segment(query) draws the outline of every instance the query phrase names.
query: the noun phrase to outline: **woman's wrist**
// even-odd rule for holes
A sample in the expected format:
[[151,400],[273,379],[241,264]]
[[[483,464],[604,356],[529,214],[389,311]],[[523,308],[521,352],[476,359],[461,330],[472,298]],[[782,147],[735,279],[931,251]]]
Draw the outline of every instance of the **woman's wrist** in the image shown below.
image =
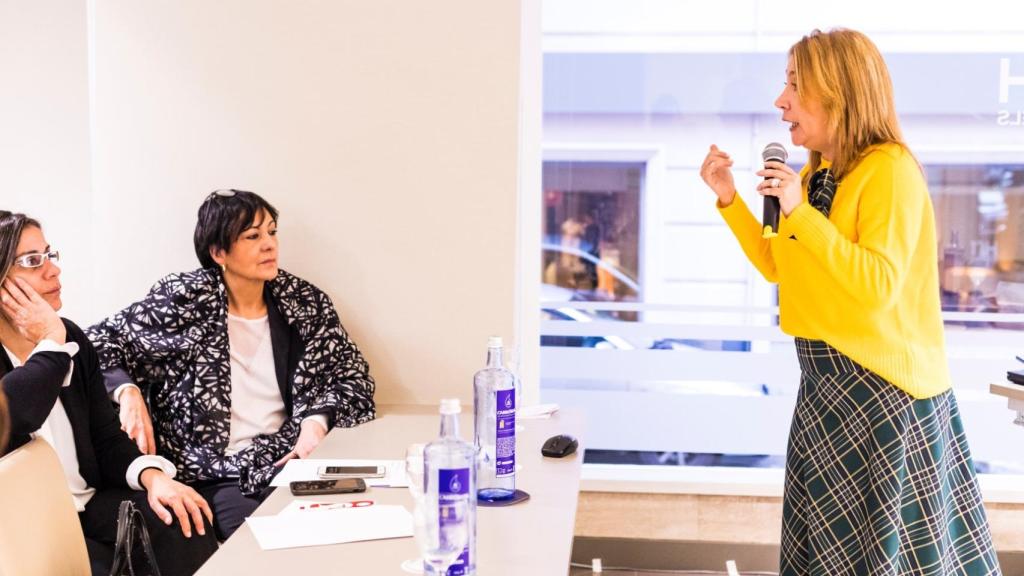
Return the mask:
[[804,203],[802,199],[799,199],[792,203],[788,203],[788,202],[784,204],[780,203],[780,207],[785,217],[790,217],[795,210],[802,204]]
[[66,330],[62,323],[58,321],[58,325],[44,334],[40,339],[40,341],[48,339],[62,345],[66,343]]
[[151,489],[151,485],[159,475],[163,475],[165,473],[158,468],[153,467],[149,467],[142,470],[139,475],[139,484],[148,491]]

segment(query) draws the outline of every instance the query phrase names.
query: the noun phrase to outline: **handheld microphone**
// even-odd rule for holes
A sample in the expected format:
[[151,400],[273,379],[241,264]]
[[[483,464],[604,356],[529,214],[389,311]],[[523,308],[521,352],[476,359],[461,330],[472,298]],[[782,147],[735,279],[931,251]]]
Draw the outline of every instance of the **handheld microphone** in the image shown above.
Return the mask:
[[[763,201],[763,216],[762,221],[763,225],[762,238],[772,238],[778,235],[780,205],[778,197],[772,196],[764,196]],[[788,153],[781,143],[773,142],[766,145],[762,153],[763,162],[775,161],[785,163],[788,157]],[[764,180],[769,180],[772,178],[766,176]]]

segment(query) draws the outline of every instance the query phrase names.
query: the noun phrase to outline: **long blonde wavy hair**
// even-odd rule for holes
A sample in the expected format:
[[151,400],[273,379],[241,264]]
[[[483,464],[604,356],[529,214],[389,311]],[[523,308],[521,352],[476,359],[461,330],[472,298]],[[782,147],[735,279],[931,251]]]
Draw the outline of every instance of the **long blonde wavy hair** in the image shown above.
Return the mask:
[[[814,30],[791,47],[789,53],[792,60],[797,83],[797,93],[802,102],[811,97],[818,99],[826,112],[829,132],[833,137],[835,148],[831,166],[838,182],[854,168],[869,147],[885,143],[895,143],[909,151],[904,141],[895,110],[892,84],[886,64],[875,44],[864,34],[853,30],[838,28],[827,32]],[[804,186],[821,162],[821,152],[810,151],[808,163],[810,167],[804,178]]]

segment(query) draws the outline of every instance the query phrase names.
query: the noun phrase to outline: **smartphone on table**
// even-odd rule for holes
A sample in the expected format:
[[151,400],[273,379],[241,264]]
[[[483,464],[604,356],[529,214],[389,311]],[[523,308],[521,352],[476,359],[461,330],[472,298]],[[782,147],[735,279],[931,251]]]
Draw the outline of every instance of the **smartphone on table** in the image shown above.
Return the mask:
[[292,481],[289,485],[291,493],[296,496],[321,495],[332,494],[365,492],[366,485],[362,478],[338,478],[340,479],[303,481]]
[[384,466],[371,465],[367,466],[323,466],[318,469],[318,474],[321,479],[356,478],[381,478],[385,476],[386,470]]

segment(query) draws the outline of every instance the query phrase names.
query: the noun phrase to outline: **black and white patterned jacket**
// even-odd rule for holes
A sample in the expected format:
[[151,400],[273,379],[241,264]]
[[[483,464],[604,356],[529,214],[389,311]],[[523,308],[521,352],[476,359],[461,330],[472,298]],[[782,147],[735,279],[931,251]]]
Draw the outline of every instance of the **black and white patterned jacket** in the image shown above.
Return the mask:
[[[204,269],[168,276],[157,282],[146,297],[86,331],[99,355],[101,367],[106,374],[123,373],[142,388],[149,403],[160,453],[176,463],[180,480],[188,482],[238,477],[242,493],[256,494],[266,487],[276,470],[272,464],[293,449],[304,417],[325,413],[331,426],[350,427],[375,418],[374,385],[366,362],[345,331],[329,297],[313,285],[282,270],[275,279],[266,283],[265,295],[272,327],[282,325],[291,336],[274,340],[276,370],[283,389],[288,418],[276,433],[254,437],[252,445],[231,456],[224,455],[229,442],[231,376],[227,322],[227,294],[220,269]],[[278,340],[290,340],[292,361],[284,362]],[[108,381],[111,387],[124,382]]]

